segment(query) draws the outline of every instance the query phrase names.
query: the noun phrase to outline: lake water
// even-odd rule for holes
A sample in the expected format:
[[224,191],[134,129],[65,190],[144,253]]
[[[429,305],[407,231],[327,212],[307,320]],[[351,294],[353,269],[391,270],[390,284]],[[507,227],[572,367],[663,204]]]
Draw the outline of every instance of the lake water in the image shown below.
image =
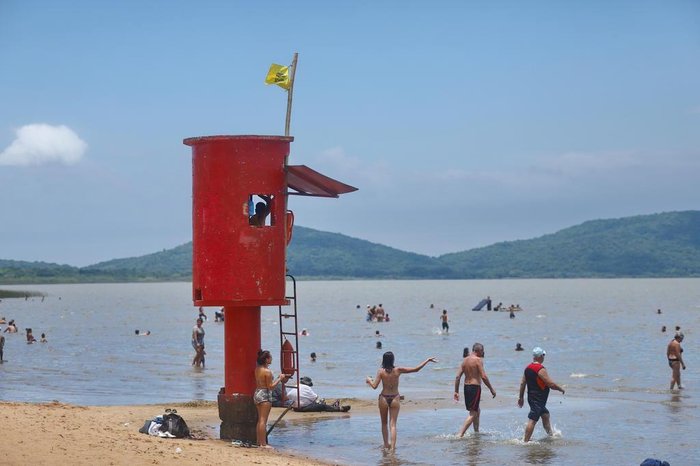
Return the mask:
[[[611,280],[344,281],[298,281],[299,328],[307,327],[311,335],[299,338],[303,374],[311,377],[320,396],[376,400],[376,394],[364,384],[365,375],[375,375],[383,351],[394,351],[398,366],[414,366],[430,355],[440,359],[416,374],[402,375],[401,390],[407,401],[432,400],[438,409],[404,409],[400,415],[398,449],[395,455],[382,454],[379,415],[334,416],[312,421],[282,421],[272,434],[271,443],[279,448],[348,464],[387,465],[441,464],[638,464],[648,456],[666,460],[674,466],[700,464],[697,434],[700,429],[700,343],[700,279]],[[190,283],[130,284],[2,286],[6,288],[47,292],[46,298],[4,299],[0,304],[0,316],[15,319],[20,330],[31,326],[36,337],[46,332],[49,343],[27,345],[23,334],[6,334],[5,363],[0,366],[0,399],[12,401],[58,401],[90,405],[142,404],[214,399],[223,382],[223,325],[213,322],[213,309],[206,309],[210,319],[206,325],[207,369],[192,369],[190,335],[197,311],[192,305]],[[556,435],[548,440],[539,423],[530,445],[521,442],[528,409],[515,406],[520,378],[534,345],[547,349],[546,367],[554,380],[566,387],[566,396],[553,391],[548,402]],[[462,348],[477,341],[486,345],[485,367],[498,396],[482,398],[481,434],[458,439],[454,435],[467,415],[463,406],[451,403],[455,371],[461,361]],[[683,344],[687,370],[682,373],[685,390],[669,392],[670,373],[664,351],[676,325],[681,325],[686,337]],[[279,342],[277,308],[263,308],[262,344],[278,355]],[[505,304],[519,303],[524,310],[509,320],[507,312],[471,312],[471,308],[486,295]],[[392,319],[389,323],[365,323],[365,305],[382,303]],[[450,335],[439,332],[441,309],[449,310]],[[382,332],[383,350],[375,349],[375,330]],[[134,329],[153,332],[150,337],[135,337]],[[307,362],[311,350],[319,355],[316,363]],[[515,342],[520,342],[528,351],[514,352]]]

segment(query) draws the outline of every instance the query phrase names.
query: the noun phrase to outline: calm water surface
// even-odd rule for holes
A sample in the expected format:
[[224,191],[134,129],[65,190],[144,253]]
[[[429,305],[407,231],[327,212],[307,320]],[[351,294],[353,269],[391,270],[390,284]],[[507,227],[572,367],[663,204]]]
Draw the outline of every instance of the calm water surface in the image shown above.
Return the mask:
[[[434,400],[436,409],[403,410],[399,418],[399,447],[395,455],[382,454],[378,415],[333,416],[313,421],[282,421],[270,438],[278,447],[348,464],[389,465],[434,464],[638,464],[646,457],[665,459],[673,465],[700,465],[700,454],[696,439],[700,426],[698,403],[700,395],[700,279],[668,279],[660,280],[563,280],[298,282],[299,326],[308,328],[310,336],[300,338],[300,354],[318,353],[317,363],[302,362],[302,373],[311,377],[320,396],[374,400],[378,394],[364,385],[364,377],[376,373],[383,351],[394,351],[398,365],[413,366],[429,355],[438,357],[439,363],[402,377],[401,392],[407,400]],[[0,304],[0,316],[15,319],[20,329],[31,327],[36,337],[46,332],[49,343],[26,345],[23,334],[6,334],[5,363],[0,366],[0,399],[19,401],[58,401],[92,405],[142,404],[203,399],[214,400],[223,380],[223,326],[213,322],[213,309],[206,309],[211,319],[206,325],[207,369],[192,369],[190,335],[197,312],[191,303],[190,283],[6,286],[2,288],[43,291],[47,298],[5,299]],[[521,373],[530,358],[529,352],[512,351],[518,341],[528,350],[538,345],[548,350],[545,364],[554,380],[566,387],[566,395],[551,393],[549,406],[556,435],[548,440],[539,424],[530,445],[520,443],[528,410],[515,406]],[[482,399],[481,434],[458,439],[454,435],[466,416],[464,408],[451,402],[454,377],[464,347],[477,341],[486,346],[485,367],[498,395]],[[685,334],[684,355],[688,369],[682,373],[685,391],[669,392],[670,373],[664,352],[675,325],[681,325]],[[275,352],[279,349],[277,308],[264,308],[262,320],[263,344]],[[525,309],[510,320],[506,312],[474,312],[470,310],[486,294],[505,304],[518,303]],[[367,323],[364,319],[365,305],[382,303],[392,319],[390,323]],[[450,335],[441,335],[439,316],[444,308],[449,311]],[[375,349],[375,330],[382,332],[383,350]],[[149,337],[134,337],[134,329],[153,332]]]

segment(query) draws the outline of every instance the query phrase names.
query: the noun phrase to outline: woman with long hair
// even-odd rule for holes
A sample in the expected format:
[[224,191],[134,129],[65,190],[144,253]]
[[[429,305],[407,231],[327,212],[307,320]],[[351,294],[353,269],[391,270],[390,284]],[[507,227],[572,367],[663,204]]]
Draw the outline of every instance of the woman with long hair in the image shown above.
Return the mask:
[[[382,383],[382,390],[378,398],[378,404],[382,426],[382,434],[385,448],[389,450],[395,450],[396,446],[397,432],[396,424],[400,408],[399,381],[400,374],[411,373],[420,371],[428,362],[438,362],[434,357],[428,358],[419,365],[413,368],[397,367],[394,366],[394,354],[390,351],[383,354],[382,367],[378,370],[374,380],[369,375],[366,379],[366,383],[375,389]],[[388,426],[391,430],[391,442],[389,442],[389,437]]]
[[272,405],[271,393],[273,388],[279,383],[288,380],[288,376],[281,374],[273,381],[273,375],[269,367],[272,361],[272,357],[269,351],[265,350],[259,350],[257,357],[257,366],[255,370],[256,389],[253,396],[258,414],[258,419],[256,427],[256,436],[258,445],[268,448],[266,430],[267,422]]

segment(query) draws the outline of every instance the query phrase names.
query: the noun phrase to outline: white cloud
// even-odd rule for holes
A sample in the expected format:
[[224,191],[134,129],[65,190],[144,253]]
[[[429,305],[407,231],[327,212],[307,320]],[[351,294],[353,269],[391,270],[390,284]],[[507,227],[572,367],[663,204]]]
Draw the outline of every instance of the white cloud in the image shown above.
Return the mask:
[[39,165],[50,162],[56,162],[68,165],[75,164],[81,159],[87,148],[87,144],[72,130],[65,125],[55,126],[44,124],[29,124],[16,129],[16,138],[5,150],[0,153],[0,165],[22,166]]

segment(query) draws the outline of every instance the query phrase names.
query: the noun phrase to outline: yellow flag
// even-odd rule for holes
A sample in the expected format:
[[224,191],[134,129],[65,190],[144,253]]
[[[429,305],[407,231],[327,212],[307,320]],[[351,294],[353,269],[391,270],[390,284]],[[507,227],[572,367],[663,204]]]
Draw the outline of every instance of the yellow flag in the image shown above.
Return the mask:
[[289,67],[276,64],[272,64],[265,79],[265,84],[275,84],[289,91],[290,86]]

